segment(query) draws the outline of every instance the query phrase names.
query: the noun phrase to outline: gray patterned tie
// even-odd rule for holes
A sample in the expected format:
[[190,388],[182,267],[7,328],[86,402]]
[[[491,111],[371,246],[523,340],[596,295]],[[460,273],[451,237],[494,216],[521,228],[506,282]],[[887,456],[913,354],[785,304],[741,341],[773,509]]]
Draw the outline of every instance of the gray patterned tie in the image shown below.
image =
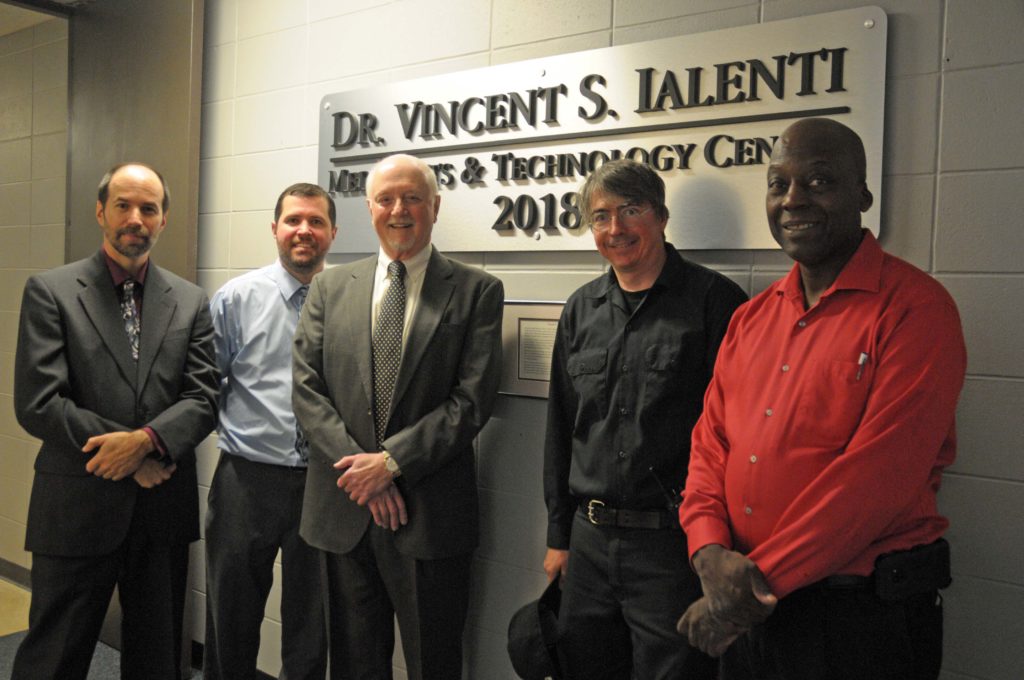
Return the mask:
[[123,282],[122,287],[121,312],[129,343],[132,360],[138,361],[139,355],[141,323],[134,297],[135,280],[129,278]]
[[[296,425],[295,448],[300,457],[303,462],[308,462],[309,454],[309,443],[300,425],[296,419]],[[297,305],[300,311],[305,302],[309,289],[308,285],[303,285],[296,291],[295,296],[297,300]]]
[[388,266],[388,276],[390,284],[382,299],[373,338],[374,410],[374,422],[378,448],[381,448],[385,436],[391,402],[401,360],[403,331],[406,301],[406,293],[404,281],[405,265],[400,261],[393,261]]

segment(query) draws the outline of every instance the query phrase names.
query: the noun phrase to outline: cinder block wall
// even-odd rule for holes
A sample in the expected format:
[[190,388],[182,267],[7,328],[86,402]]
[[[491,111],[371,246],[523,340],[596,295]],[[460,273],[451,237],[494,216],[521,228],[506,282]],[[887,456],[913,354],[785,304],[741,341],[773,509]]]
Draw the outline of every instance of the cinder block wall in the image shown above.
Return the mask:
[[30,557],[23,547],[33,462],[39,445],[17,425],[13,410],[13,374],[19,311],[24,283],[31,274],[64,264],[64,247],[67,95],[67,21],[54,19],[0,38],[0,557],[19,571],[30,567]]
[[[1006,641],[1023,639],[1024,580],[1018,567],[1024,560],[1024,371],[1024,316],[1017,311],[1024,296],[1024,116],[1024,39],[1024,4],[1017,0],[879,0],[889,19],[882,244],[940,279],[960,304],[970,352],[969,375],[960,410],[960,458],[946,477],[940,500],[952,523],[955,581],[946,598],[948,611],[944,678],[1016,679],[1024,668],[1024,651]],[[325,93],[557,54],[701,32],[859,6],[858,0],[687,0],[498,0],[307,2],[208,0],[204,97],[199,280],[211,293],[229,277],[271,261],[276,254],[269,230],[275,193],[292,181],[316,179],[316,104]],[[545,515],[541,494],[541,452],[545,402],[504,396],[478,444],[484,534],[475,565],[467,677],[485,680],[515,678],[504,652],[506,623],[514,609],[542,590]],[[597,253],[472,253],[458,255],[504,279],[508,298],[545,299],[563,297],[604,269]],[[755,294],[790,266],[778,252],[714,251],[688,254],[728,274]],[[276,609],[268,611],[268,630],[277,626]],[[351,228],[368,229],[368,224],[340,226],[339,239]]]

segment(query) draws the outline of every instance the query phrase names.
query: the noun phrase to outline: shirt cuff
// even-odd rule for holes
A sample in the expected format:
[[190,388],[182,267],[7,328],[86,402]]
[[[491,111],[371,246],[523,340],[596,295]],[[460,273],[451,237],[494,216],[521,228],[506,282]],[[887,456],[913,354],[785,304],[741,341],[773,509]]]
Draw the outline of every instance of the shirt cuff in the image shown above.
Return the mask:
[[695,553],[702,548],[712,544],[718,544],[732,551],[733,542],[729,528],[717,520],[709,517],[704,517],[688,522],[682,523],[687,537],[687,546],[691,563]]
[[160,438],[152,428],[148,426],[144,426],[142,429],[149,437],[155,449],[153,452],[158,459],[163,459],[168,456],[166,448]]
[[548,527],[547,538],[547,546],[553,549],[568,550],[570,546],[571,528],[571,524],[567,526],[563,526],[552,522]]

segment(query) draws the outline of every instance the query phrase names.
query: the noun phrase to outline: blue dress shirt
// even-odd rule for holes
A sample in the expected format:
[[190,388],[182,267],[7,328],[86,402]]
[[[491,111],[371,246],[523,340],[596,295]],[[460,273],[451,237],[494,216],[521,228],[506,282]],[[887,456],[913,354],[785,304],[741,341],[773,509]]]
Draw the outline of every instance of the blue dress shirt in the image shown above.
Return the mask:
[[305,464],[296,450],[296,420],[292,410],[292,343],[299,316],[301,284],[277,261],[270,265],[247,273],[229,281],[212,297],[211,304],[218,366],[222,377],[219,401],[218,445],[221,450],[256,462],[304,468]]

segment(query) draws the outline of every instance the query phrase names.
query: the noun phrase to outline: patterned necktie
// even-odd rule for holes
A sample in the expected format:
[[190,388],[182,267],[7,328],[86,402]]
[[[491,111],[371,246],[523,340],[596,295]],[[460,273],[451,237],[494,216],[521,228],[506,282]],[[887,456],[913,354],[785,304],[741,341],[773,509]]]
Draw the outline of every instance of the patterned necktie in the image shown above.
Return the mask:
[[374,421],[378,447],[380,448],[384,439],[394,389],[402,355],[402,340],[406,301],[406,293],[404,281],[405,265],[400,261],[393,261],[388,266],[388,276],[390,284],[383,297],[378,314],[373,340],[374,407]]
[[[309,454],[309,443],[297,420],[296,422],[295,449],[303,462],[308,462]],[[295,296],[297,300],[297,305],[300,311],[305,302],[308,292],[308,285],[303,285],[296,291]]]
[[122,287],[121,312],[129,343],[132,359],[138,362],[140,342],[139,344],[141,327],[140,318],[134,297],[134,289],[136,282],[130,278],[125,280]]

